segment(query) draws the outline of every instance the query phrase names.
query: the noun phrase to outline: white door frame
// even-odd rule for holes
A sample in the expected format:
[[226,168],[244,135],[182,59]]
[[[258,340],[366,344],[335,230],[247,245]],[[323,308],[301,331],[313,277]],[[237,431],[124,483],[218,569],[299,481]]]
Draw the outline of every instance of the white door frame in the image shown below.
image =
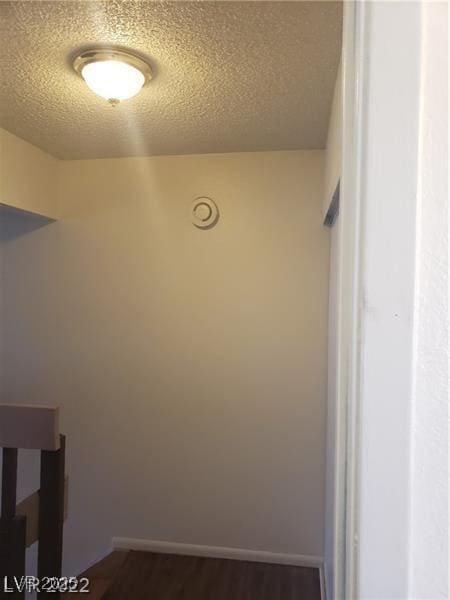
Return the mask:
[[378,599],[405,599],[409,597],[412,406],[414,339],[417,186],[420,136],[421,50],[422,2],[345,2],[343,57],[343,132],[341,194],[340,304],[338,366],[338,408],[343,424],[338,440],[340,486],[336,503],[338,523],[335,559],[335,598],[349,600],[369,597]]

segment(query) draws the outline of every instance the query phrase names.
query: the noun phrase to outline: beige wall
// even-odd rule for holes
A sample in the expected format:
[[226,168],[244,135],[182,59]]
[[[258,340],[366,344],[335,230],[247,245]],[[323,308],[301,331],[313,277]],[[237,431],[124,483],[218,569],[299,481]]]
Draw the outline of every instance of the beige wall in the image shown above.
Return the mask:
[[[322,556],[325,465],[325,427],[329,232],[321,226],[324,164],[322,150],[60,162],[61,220],[22,234],[20,222],[11,223],[3,245],[4,373],[2,395],[12,403],[60,403],[62,426],[68,437],[68,468],[70,476],[70,516],[66,530],[66,567],[74,574],[108,549],[112,535]],[[218,204],[222,217],[215,228],[204,232],[191,225],[187,207],[198,195],[210,195]]]
[[35,146],[0,128],[0,204],[45,216],[51,218],[56,218],[58,210],[57,203],[57,167],[59,161]]

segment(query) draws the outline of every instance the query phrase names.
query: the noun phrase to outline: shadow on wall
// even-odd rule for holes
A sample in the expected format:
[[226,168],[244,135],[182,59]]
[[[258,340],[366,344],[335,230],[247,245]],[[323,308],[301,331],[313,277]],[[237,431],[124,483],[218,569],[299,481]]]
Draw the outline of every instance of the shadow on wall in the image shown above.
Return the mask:
[[0,205],[0,242],[6,242],[19,237],[56,221],[54,220],[37,214],[3,205]]

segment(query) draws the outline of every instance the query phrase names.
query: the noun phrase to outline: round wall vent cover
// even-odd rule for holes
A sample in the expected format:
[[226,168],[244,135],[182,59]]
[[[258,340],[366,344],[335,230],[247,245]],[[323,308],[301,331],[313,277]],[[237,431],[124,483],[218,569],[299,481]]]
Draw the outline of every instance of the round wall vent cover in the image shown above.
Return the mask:
[[194,200],[191,205],[191,216],[192,222],[196,227],[204,229],[211,228],[217,223],[219,216],[218,207],[212,199],[207,197],[199,197]]

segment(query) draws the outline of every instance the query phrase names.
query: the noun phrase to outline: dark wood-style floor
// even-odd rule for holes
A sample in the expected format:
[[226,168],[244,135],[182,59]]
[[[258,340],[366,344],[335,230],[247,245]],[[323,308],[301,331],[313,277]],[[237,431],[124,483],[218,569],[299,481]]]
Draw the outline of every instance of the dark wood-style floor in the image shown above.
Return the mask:
[[311,568],[188,556],[182,556],[133,551],[128,553],[112,581],[108,591],[101,597],[105,600],[320,600],[320,577],[318,568]]

